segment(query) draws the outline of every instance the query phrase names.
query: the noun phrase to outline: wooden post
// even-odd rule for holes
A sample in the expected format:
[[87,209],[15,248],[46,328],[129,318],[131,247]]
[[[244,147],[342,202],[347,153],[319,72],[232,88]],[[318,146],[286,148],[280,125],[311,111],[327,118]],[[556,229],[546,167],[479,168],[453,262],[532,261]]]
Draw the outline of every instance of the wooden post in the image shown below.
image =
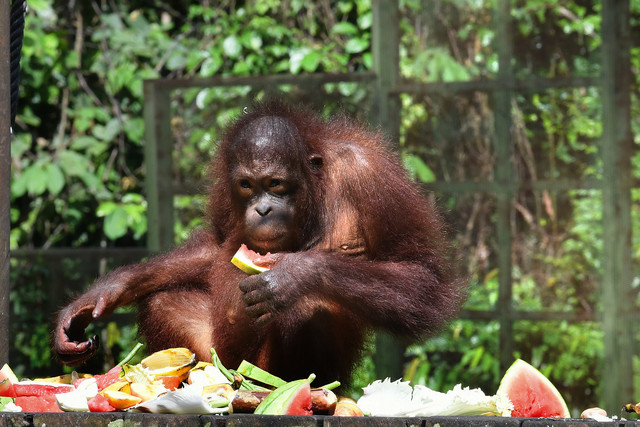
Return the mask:
[[170,89],[161,85],[154,85],[152,81],[144,81],[144,88],[145,150],[147,205],[147,220],[148,224],[147,247],[150,252],[166,251],[172,247],[174,242],[173,182],[171,117],[170,110]]
[[496,18],[497,47],[499,62],[499,68],[497,79],[502,84],[494,93],[494,147],[496,155],[496,165],[495,169],[497,184],[497,220],[496,229],[498,245],[499,292],[496,310],[500,324],[499,342],[500,346],[500,366],[503,373],[512,364],[514,347],[513,330],[512,271],[512,260],[511,256],[512,238],[511,226],[513,214],[513,201],[517,178],[513,171],[513,148],[511,138],[511,126],[512,122],[511,111],[513,80],[514,80],[511,63],[513,52],[512,24],[510,0],[498,0]]
[[372,120],[378,124],[396,144],[398,143],[400,122],[400,106],[397,95],[390,95],[399,82],[399,14],[397,0],[373,0],[372,7],[373,22],[372,29],[372,49],[373,67],[376,77],[372,109]]
[[[399,103],[396,95],[391,95],[399,80],[399,14],[397,0],[373,0],[372,7],[373,22],[372,31],[372,48],[373,66],[376,76],[374,94],[372,102],[372,121],[378,124],[383,131],[391,138],[394,143],[398,145],[400,116]],[[376,351],[373,357],[376,378],[382,379],[389,377],[393,380],[401,378],[403,369],[404,355],[404,348],[392,335],[379,331],[376,336]]]
[[631,285],[632,274],[631,267],[632,240],[631,219],[631,189],[632,185],[631,162],[633,144],[630,123],[631,118],[630,111],[631,74],[630,61],[630,16],[628,0],[602,0],[602,63],[601,86],[603,128],[601,142],[603,169],[602,201],[603,205],[603,231],[602,324],[604,332],[604,351],[601,406],[611,414],[618,414],[622,404],[638,400],[633,388],[634,322],[633,314],[636,297]]
[[9,349],[9,328],[10,306],[9,302],[10,280],[10,199],[11,177],[11,139],[10,128],[11,124],[10,87],[10,37],[9,32],[10,24],[9,15],[10,9],[9,2],[4,2],[0,10],[0,364],[8,363]]

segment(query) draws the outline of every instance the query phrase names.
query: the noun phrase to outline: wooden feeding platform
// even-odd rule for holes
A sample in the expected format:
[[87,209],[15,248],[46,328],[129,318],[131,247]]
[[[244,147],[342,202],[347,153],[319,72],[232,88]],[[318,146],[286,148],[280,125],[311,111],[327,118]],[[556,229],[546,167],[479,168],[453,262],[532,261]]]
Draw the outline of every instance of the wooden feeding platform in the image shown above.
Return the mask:
[[284,427],[295,427],[381,426],[432,427],[556,427],[621,426],[640,426],[640,420],[627,420],[621,419],[610,422],[599,422],[592,419],[572,419],[497,417],[478,416],[474,417],[465,416],[419,417],[346,417],[320,416],[271,416],[247,414],[225,415],[178,415],[114,412],[109,413],[0,413],[0,426],[107,426],[111,427],[140,426],[165,426],[188,427],[192,426],[215,427],[239,426]]

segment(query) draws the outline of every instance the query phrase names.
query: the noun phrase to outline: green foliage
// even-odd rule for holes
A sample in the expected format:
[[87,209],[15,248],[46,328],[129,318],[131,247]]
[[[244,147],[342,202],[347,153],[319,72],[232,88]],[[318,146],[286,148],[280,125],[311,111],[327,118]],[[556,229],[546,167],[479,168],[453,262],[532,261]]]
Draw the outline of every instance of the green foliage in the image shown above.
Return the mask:
[[[23,49],[21,98],[31,101],[20,105],[17,135],[12,144],[13,158],[12,206],[18,206],[13,212],[11,247],[97,245],[104,241],[122,245],[143,245],[147,227],[144,219],[143,162],[144,124],[142,116],[144,79],[161,77],[200,77],[355,70],[370,66],[371,5],[365,1],[336,2],[335,9],[319,14],[317,6],[295,1],[288,10],[282,10],[279,2],[259,1],[212,8],[198,4],[173,9],[141,7],[135,3],[115,2],[108,5],[86,4],[71,5],[55,0],[41,0],[30,5]],[[203,109],[225,96],[212,88],[195,91],[195,102]],[[213,138],[201,139],[197,132],[184,148],[188,151],[206,141],[198,150],[209,152]],[[193,168],[193,162],[184,167]]]

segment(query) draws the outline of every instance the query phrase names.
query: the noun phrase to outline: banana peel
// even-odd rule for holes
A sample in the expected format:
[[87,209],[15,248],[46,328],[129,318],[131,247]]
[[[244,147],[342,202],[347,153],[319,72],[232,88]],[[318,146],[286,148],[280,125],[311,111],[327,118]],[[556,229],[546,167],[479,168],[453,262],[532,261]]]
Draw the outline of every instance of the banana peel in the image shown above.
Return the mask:
[[142,384],[134,382],[130,384],[131,395],[135,396],[140,398],[142,402],[154,399],[162,394],[166,393],[167,389],[163,385],[159,384]]
[[189,372],[198,362],[195,354],[186,348],[170,348],[153,353],[140,362],[143,367],[149,369],[150,373],[156,376],[176,376],[184,380],[188,377]]

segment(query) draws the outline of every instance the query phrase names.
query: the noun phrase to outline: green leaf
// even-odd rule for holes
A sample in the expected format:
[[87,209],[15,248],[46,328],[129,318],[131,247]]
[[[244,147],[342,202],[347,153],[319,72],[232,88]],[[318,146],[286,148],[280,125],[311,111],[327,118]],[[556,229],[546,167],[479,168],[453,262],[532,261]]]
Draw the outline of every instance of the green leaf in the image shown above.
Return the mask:
[[363,63],[367,69],[371,69],[373,66],[372,54],[369,52],[365,52],[362,57]]
[[242,47],[236,36],[231,35],[224,39],[222,46],[224,51],[227,56],[231,58],[235,58],[239,57],[240,53],[241,53]]
[[259,51],[263,44],[263,41],[259,34],[253,31],[252,32],[244,33],[241,37],[241,41],[243,46],[254,51]]
[[311,50],[307,47],[299,47],[290,50],[290,71],[292,74],[296,74],[301,70],[303,59],[308,55]]
[[47,187],[51,194],[55,195],[59,194],[64,187],[65,183],[65,177],[61,169],[58,165],[53,163],[46,164],[45,170],[47,177]]
[[91,136],[87,135],[84,135],[73,138],[70,143],[70,148],[76,151],[80,151],[89,148],[95,144],[99,141],[97,139]]
[[46,0],[29,0],[28,4],[29,8],[30,9],[36,12],[40,12],[49,11],[51,10],[51,3],[53,2]]
[[369,48],[369,41],[363,38],[352,38],[347,42],[345,46],[345,50],[347,53],[354,54],[362,52]]
[[47,174],[40,164],[36,163],[26,169],[23,174],[26,184],[26,188],[30,195],[39,195],[45,192],[47,188]]
[[105,202],[101,202],[97,209],[96,214],[98,217],[105,217],[115,210],[118,205],[115,202],[111,201],[103,201]]
[[335,24],[331,30],[332,33],[343,35],[354,35],[358,34],[358,29],[356,26],[349,22],[340,22],[336,24]]
[[357,20],[358,24],[358,27],[362,30],[368,30],[371,28],[372,24],[372,14],[370,11],[359,16]]
[[135,193],[126,193],[122,198],[122,202],[126,204],[141,204],[139,205],[146,203],[146,202],[144,198],[141,194]]
[[197,50],[192,50],[187,55],[185,66],[187,71],[191,71],[201,64],[205,59],[209,58],[209,54],[207,51]]
[[144,123],[144,119],[141,117],[136,117],[134,118],[129,118],[124,121],[124,130],[128,138],[132,141],[140,145],[144,137],[144,129],[145,131]]
[[121,124],[117,118],[112,118],[105,126],[99,125],[94,126],[93,131],[93,135],[97,138],[101,140],[106,142],[110,142],[114,140],[117,136],[121,129]]
[[125,63],[112,70],[109,70],[107,76],[110,84],[110,88],[113,93],[117,93],[119,91],[123,88],[128,86],[131,82],[135,80],[136,78],[135,74],[137,70],[135,63],[129,62],[125,62]]
[[175,49],[173,49],[167,61],[166,65],[167,69],[172,70],[181,70],[186,66],[187,60],[183,51]]
[[403,154],[402,159],[405,166],[411,176],[418,179],[420,181],[426,183],[435,182],[436,178],[433,172],[424,162],[421,158],[415,155],[411,154]]
[[25,176],[24,172],[19,175],[20,176],[14,177],[11,181],[11,194],[12,200],[22,196],[26,193],[27,189],[26,184],[27,184],[27,180]]
[[313,72],[317,70],[322,58],[321,52],[316,51],[312,51],[305,55],[301,62],[301,65],[304,70],[308,72]]
[[80,176],[84,175],[87,171],[91,169],[91,164],[88,159],[81,155],[76,152],[67,150],[59,152],[59,159],[60,165],[62,169],[67,175],[74,176]]
[[216,54],[206,58],[201,65],[199,73],[201,77],[210,77],[214,75],[222,66],[224,62],[221,56]]
[[125,209],[120,206],[116,206],[116,208],[105,217],[103,229],[106,236],[111,240],[115,240],[125,235],[127,230],[128,219],[128,215]]

